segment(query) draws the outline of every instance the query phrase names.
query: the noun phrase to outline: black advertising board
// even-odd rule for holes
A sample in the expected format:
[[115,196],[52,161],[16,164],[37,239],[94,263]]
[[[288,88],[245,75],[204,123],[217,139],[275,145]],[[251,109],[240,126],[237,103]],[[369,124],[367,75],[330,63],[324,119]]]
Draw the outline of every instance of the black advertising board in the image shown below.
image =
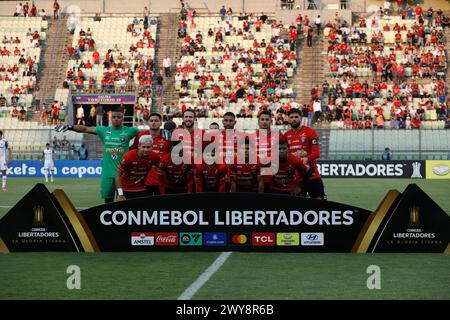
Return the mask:
[[[250,193],[197,193],[193,194],[171,195],[137,199],[91,208],[81,212],[87,223],[94,232],[100,251],[181,251],[223,251],[229,249],[241,251],[349,252],[358,234],[370,213],[366,210],[329,201],[323,201],[282,195]],[[179,239],[172,238],[173,243],[163,239],[170,235]],[[136,238],[143,234],[141,242]]]
[[323,178],[406,178],[408,179],[413,178],[424,179],[426,176],[426,168],[425,161],[420,160],[414,161],[409,160],[401,161],[380,161],[360,160],[362,161],[352,160],[346,161],[318,160],[317,162],[320,173]]
[[[76,251],[93,252],[116,251],[203,251],[296,252],[449,252],[450,217],[416,185],[409,185],[403,194],[391,189],[374,212],[341,203],[274,194],[242,193],[206,193],[184,194],[149,197],[101,205],[78,212],[62,190],[55,190],[51,195],[43,184],[39,184],[0,220],[0,252],[31,251]],[[22,231],[39,238],[34,232],[57,232],[65,245],[56,245],[46,241],[34,242],[18,241]]]

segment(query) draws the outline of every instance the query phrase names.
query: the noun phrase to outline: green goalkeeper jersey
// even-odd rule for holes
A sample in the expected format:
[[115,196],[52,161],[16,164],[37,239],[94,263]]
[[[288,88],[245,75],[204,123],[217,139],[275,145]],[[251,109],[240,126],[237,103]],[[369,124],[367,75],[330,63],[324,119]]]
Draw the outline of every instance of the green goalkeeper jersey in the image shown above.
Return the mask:
[[95,129],[96,134],[99,136],[104,146],[102,165],[102,178],[110,178],[115,177],[119,164],[123,156],[129,149],[130,140],[134,138],[139,132],[138,128],[123,126],[116,130],[109,126],[108,127],[102,126],[97,126]]

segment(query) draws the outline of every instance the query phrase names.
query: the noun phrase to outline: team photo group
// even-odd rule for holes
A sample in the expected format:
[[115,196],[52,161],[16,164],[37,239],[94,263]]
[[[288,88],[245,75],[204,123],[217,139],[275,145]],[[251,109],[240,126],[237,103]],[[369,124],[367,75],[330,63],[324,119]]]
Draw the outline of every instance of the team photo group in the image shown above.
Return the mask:
[[195,112],[189,109],[184,111],[182,117],[182,125],[177,128],[166,122],[162,130],[162,116],[157,113],[150,114],[148,122],[149,129],[141,131],[137,128],[123,125],[123,111],[119,108],[113,111],[111,126],[88,127],[83,125],[57,126],[56,131],[72,130],[76,132],[98,135],[104,145],[101,182],[101,196],[106,202],[119,201],[151,195],[157,195],[198,192],[245,192],[278,193],[322,199],[326,198],[324,187],[316,163],[320,155],[317,133],[313,128],[301,125],[301,111],[293,108],[289,113],[290,129],[284,133],[271,129],[272,115],[267,111],[260,112],[258,119],[258,129],[252,133],[235,130],[236,116],[231,112],[226,113],[222,120],[223,130],[218,129],[219,123],[212,123],[208,130],[197,128]]

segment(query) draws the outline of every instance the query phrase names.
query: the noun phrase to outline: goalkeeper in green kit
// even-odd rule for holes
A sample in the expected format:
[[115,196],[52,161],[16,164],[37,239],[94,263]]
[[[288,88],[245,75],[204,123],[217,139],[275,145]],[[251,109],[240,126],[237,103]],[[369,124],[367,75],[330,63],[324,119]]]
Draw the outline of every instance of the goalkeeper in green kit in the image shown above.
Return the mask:
[[97,134],[103,143],[104,147],[102,164],[101,187],[101,196],[105,201],[105,203],[112,202],[114,201],[116,188],[115,183],[115,176],[118,169],[118,166],[123,156],[129,149],[129,143],[139,132],[138,128],[124,126],[122,123],[124,114],[121,108],[113,109],[112,116],[112,126],[104,127],[106,126],[89,127],[82,125],[72,125],[74,126],[59,125],[54,128],[58,132],[63,132],[70,130],[81,133]]

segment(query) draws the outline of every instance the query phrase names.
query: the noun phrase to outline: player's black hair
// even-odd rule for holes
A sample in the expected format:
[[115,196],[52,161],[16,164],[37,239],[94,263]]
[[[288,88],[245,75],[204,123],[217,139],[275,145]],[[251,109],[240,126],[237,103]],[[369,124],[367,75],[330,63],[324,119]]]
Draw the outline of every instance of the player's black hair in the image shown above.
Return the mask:
[[258,120],[262,115],[269,115],[267,116],[272,117],[272,115],[270,111],[266,110],[262,110],[258,116]]
[[185,114],[187,112],[192,112],[194,116],[194,118],[196,118],[196,114],[194,110],[190,108],[186,109],[183,111],[182,115],[183,119]]
[[218,126],[220,125],[216,122],[213,122],[209,124],[211,125],[209,126],[214,125]]
[[279,146],[284,145],[288,145],[288,141],[284,138],[280,138],[278,142]]
[[124,108],[121,106],[117,106],[113,108],[112,111],[113,112],[119,112],[123,114],[124,112]]
[[234,120],[236,117],[234,113],[229,111],[227,112],[222,116],[224,117],[228,116],[233,117]]
[[162,119],[162,117],[159,113],[153,112],[154,113],[150,113],[149,118],[153,116],[157,116],[161,121]]

